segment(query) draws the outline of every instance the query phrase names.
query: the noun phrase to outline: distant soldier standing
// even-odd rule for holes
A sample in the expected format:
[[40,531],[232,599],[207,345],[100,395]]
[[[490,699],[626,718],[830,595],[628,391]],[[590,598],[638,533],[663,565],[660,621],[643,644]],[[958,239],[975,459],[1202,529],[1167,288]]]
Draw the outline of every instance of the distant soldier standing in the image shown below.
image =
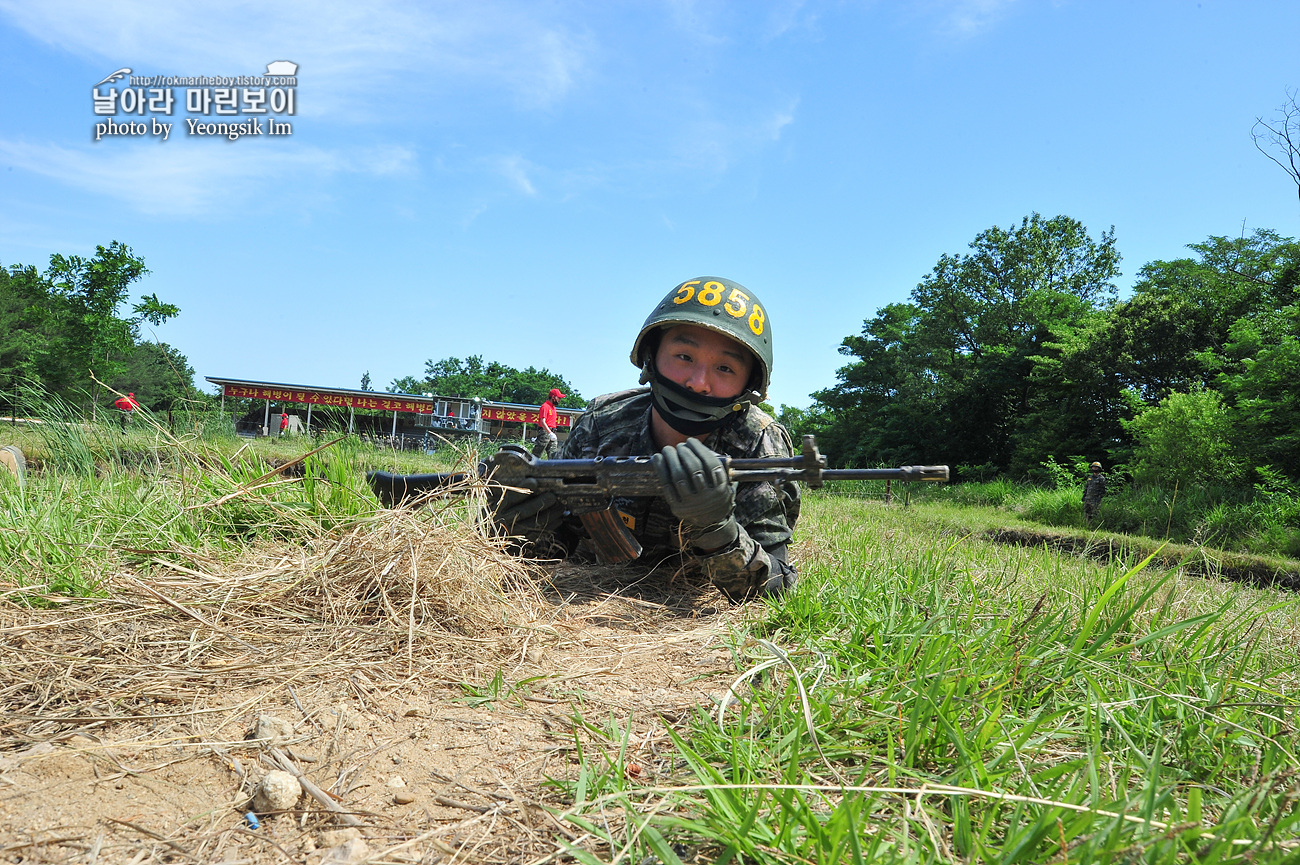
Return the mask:
[[534,441],[532,451],[533,455],[543,459],[549,459],[553,458],[558,448],[558,437],[554,430],[558,423],[558,415],[555,404],[564,399],[565,395],[556,388],[551,388],[548,397],[541,405],[539,411],[539,424],[541,428]]
[[1102,463],[1094,461],[1090,465],[1090,474],[1085,483],[1082,500],[1084,510],[1085,522],[1090,524],[1095,516],[1106,491],[1106,478],[1102,471]]
[[120,411],[120,419],[121,429],[124,434],[134,412],[139,406],[139,404],[133,392],[124,397],[120,397],[114,401],[114,405]]

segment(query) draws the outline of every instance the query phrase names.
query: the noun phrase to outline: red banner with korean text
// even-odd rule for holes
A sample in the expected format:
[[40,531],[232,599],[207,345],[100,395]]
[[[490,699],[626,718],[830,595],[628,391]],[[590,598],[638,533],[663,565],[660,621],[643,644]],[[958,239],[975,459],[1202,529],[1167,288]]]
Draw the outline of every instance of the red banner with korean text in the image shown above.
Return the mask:
[[[481,411],[481,418],[486,420],[538,424],[539,420],[538,410],[493,408],[485,407]],[[560,413],[557,418],[556,427],[570,427],[572,423],[572,416]]]
[[347,394],[336,394],[307,390],[269,387],[253,387],[227,384],[223,387],[225,396],[317,405],[427,414],[433,414],[433,404],[401,398],[395,395],[389,396],[377,395],[373,397]]

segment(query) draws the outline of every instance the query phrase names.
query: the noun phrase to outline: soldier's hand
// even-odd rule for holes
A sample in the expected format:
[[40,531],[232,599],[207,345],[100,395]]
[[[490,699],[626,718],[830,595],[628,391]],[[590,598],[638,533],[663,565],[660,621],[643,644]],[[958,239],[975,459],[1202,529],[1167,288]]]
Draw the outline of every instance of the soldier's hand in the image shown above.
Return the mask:
[[531,494],[502,489],[493,506],[493,520],[499,531],[504,535],[523,538],[535,542],[543,540],[554,534],[563,524],[564,508],[553,492]]
[[652,458],[652,464],[659,477],[662,493],[674,515],[688,525],[705,532],[699,540],[703,546],[717,548],[735,539],[737,527],[733,518],[735,487],[730,481],[725,467],[715,453],[697,439],[689,439],[684,443],[666,447]]

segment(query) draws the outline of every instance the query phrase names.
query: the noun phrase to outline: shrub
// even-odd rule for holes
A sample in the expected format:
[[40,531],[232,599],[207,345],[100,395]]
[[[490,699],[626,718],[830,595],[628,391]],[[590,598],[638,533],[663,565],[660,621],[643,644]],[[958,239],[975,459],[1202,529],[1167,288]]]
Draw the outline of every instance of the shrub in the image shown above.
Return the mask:
[[1123,422],[1136,441],[1134,474],[1139,482],[1175,486],[1188,486],[1212,481],[1230,482],[1240,477],[1242,468],[1232,452],[1232,424],[1228,409],[1217,392],[1199,388],[1187,393],[1172,393],[1155,406],[1146,408],[1132,420]]
[[1065,526],[1079,526],[1083,524],[1081,498],[1078,490],[1074,487],[1051,489],[1034,489],[1029,492],[1018,509],[1022,516],[1048,525]]

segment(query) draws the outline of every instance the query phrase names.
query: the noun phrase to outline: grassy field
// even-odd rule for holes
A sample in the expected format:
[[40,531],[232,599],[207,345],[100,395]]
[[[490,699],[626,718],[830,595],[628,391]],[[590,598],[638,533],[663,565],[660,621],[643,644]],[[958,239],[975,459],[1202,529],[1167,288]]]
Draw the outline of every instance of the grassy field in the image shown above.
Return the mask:
[[629,773],[627,742],[617,725],[601,727],[608,745],[587,757],[566,818],[606,840],[612,855],[676,861],[810,862],[1148,862],[1293,861],[1297,854],[1296,659],[1297,607],[1291,595],[1146,568],[1139,562],[1102,565],[1045,551],[986,543],[953,533],[944,514],[922,506],[905,509],[832,496],[813,496],[798,538],[804,579],[793,598],[758,610],[751,626],[735,635],[738,703],[699,716],[648,764]]
[[1018,518],[1048,526],[1082,530],[1087,528],[1216,548],[1231,552],[1266,556],[1300,558],[1300,495],[1279,482],[1270,488],[1205,486],[1190,488],[1132,485],[1113,480],[1093,526],[1085,526],[1081,504],[1082,484],[1065,483],[1053,489],[1005,480],[927,487],[914,491],[917,501],[993,508],[1006,518]]
[[28,455],[28,480],[21,488],[6,476],[0,479],[0,582],[19,588],[76,596],[98,594],[103,575],[126,566],[144,566],[156,556],[184,559],[189,553],[209,558],[236,555],[259,543],[312,538],[374,512],[378,504],[364,483],[364,471],[379,468],[404,472],[432,472],[465,467],[468,456],[450,449],[434,455],[378,450],[342,434],[308,438],[241,439],[232,435],[175,435],[147,418],[140,418],[124,433],[112,422],[51,422],[0,429],[0,444],[17,444]]
[[[567,805],[554,816],[578,837],[569,854],[578,861],[603,862],[1283,862],[1300,857],[1295,806],[1300,784],[1295,738],[1300,681],[1295,654],[1300,616],[1293,595],[1154,567],[1122,554],[1106,563],[1032,546],[1009,546],[980,539],[980,532],[1007,520],[998,509],[951,500],[903,507],[832,493],[809,494],[794,549],[804,579],[783,602],[752,604],[731,634],[735,672],[731,695],[682,722],[665,723],[654,747],[636,747],[633,717],[576,718],[578,763],[573,775],[555,779]],[[428,471],[452,468],[461,456],[413,457],[368,449],[354,440],[249,440],[177,435],[142,424],[124,435],[113,426],[79,424],[9,431],[32,459],[28,483],[0,485],[0,599],[11,605],[56,595],[94,597],[106,592],[105,574],[129,570],[146,576],[158,559],[214,563],[263,545],[293,546],[374,516],[376,504],[362,481],[367,468]]]

